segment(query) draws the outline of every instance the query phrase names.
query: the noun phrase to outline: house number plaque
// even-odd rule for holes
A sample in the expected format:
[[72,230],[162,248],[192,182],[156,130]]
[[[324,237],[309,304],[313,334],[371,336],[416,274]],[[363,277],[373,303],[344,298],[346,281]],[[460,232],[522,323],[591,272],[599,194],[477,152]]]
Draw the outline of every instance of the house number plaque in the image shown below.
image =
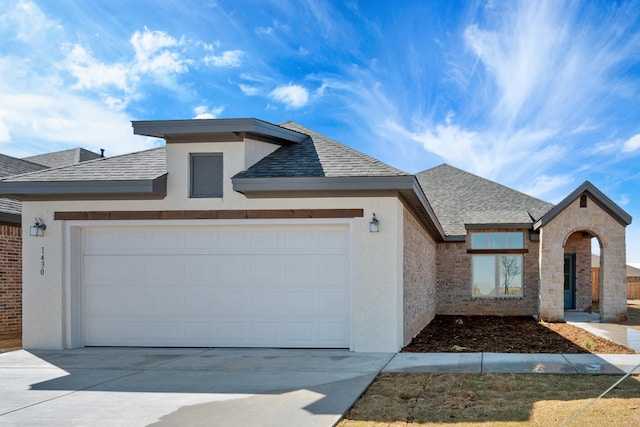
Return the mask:
[[41,267],[40,274],[43,275],[44,275],[45,271],[45,253],[44,246],[42,246],[41,249]]

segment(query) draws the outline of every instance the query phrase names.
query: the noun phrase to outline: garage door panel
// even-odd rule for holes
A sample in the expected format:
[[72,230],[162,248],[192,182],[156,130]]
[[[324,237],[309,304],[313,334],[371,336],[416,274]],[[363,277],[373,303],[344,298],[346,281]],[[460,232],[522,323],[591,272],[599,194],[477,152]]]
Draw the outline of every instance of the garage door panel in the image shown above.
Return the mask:
[[86,299],[85,311],[86,310],[96,316],[117,316],[119,313],[119,299],[118,290],[111,287],[107,287],[95,286]]
[[251,311],[248,303],[250,299],[250,291],[242,288],[239,289],[227,287],[219,290],[218,294],[219,298],[218,300],[219,314],[224,315],[241,316],[250,315]]
[[114,316],[114,320],[116,320],[121,316],[149,316],[153,314],[152,295],[152,288],[149,286],[130,286],[132,287],[116,286],[115,290],[118,296],[117,311],[118,309],[118,316]]
[[128,230],[120,232],[116,233],[115,247],[112,249],[120,253],[145,253],[151,245],[150,240],[150,233],[136,230]]
[[185,312],[197,316],[208,316],[217,312],[217,294],[216,290],[202,287],[200,288],[191,288],[185,290]]
[[174,346],[349,347],[349,285],[350,281],[349,228],[343,225],[283,225],[271,226],[253,225],[245,226],[191,227],[187,226],[119,228],[84,229],[83,234],[83,286],[85,345]]

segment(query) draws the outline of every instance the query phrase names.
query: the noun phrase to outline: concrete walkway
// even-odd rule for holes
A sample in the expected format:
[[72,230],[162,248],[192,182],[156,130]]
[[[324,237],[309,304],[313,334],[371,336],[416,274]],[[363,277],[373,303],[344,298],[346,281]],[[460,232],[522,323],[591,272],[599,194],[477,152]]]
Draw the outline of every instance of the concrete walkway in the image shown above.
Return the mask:
[[636,329],[624,325],[608,323],[601,323],[598,314],[579,312],[565,312],[565,320],[570,324],[583,329],[595,335],[605,338],[634,350],[640,353],[640,331]]

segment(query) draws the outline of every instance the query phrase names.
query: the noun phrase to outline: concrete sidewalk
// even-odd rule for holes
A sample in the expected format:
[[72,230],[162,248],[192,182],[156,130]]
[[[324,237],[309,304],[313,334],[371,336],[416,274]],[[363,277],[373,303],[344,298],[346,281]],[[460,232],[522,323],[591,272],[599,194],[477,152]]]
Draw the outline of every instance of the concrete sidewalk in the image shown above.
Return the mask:
[[398,353],[383,370],[383,372],[466,373],[507,373],[530,374],[599,374],[622,375],[636,369],[634,373],[640,374],[640,354],[514,354],[492,353]]

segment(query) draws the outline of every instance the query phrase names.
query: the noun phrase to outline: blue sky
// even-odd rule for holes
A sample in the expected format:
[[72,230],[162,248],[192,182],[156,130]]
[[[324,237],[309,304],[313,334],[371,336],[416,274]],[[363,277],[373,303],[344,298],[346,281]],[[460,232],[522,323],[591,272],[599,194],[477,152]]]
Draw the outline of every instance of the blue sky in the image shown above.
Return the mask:
[[152,147],[159,142],[132,134],[130,120],[254,117],[276,123],[292,120],[406,171],[417,172],[445,162],[551,202],[557,202],[588,179],[636,219],[627,230],[627,261],[640,264],[640,6],[639,2],[579,1],[400,1],[396,2],[303,0],[297,1],[180,0],[0,1],[0,152],[19,157],[80,146],[114,155]]

